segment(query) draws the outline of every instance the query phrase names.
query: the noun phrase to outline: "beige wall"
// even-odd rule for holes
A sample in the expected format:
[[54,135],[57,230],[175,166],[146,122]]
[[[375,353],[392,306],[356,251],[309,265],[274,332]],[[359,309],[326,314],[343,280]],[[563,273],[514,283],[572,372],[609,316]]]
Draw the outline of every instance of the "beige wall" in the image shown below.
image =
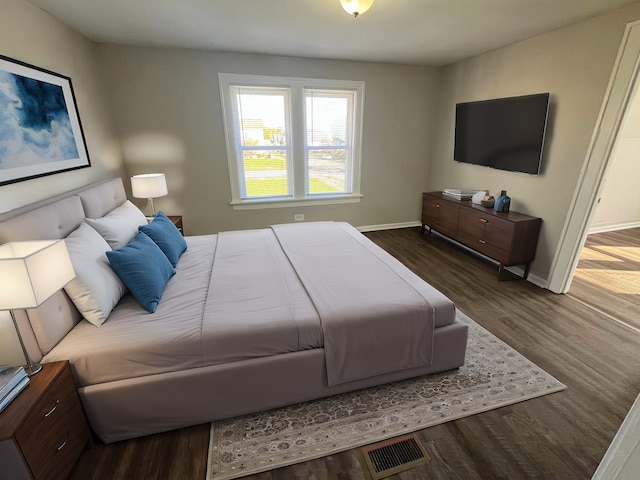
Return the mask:
[[616,230],[622,228],[630,228],[640,226],[640,189],[639,185],[640,173],[640,97],[638,84],[636,84],[634,95],[630,102],[612,154],[604,188],[601,194],[601,200],[598,205],[591,223],[591,232],[598,232]]
[[[4,54],[72,77],[93,167],[0,187],[0,212],[109,176],[164,170],[168,177],[170,195],[156,200],[156,205],[169,213],[184,214],[187,234],[259,227],[273,223],[293,221],[293,213],[305,213],[305,220],[342,219],[359,226],[393,224],[418,221],[421,191],[451,187],[489,189],[494,194],[505,188],[512,198],[512,209],[544,218],[537,259],[532,268],[532,277],[544,280],[548,275],[626,22],[640,18],[640,4],[548,33],[445,68],[437,68],[223,53],[175,49],[161,49],[92,44],[24,0],[4,0],[0,6],[0,50]],[[234,211],[230,206],[229,180],[217,78],[218,72],[365,80],[366,88],[364,115],[362,189],[364,197],[359,204]],[[552,102],[548,134],[541,175],[536,177],[453,163],[453,109],[457,102],[541,92],[550,91]],[[119,141],[125,146],[126,173],[122,168]],[[114,112],[116,136],[110,120],[110,109]]]
[[[352,62],[314,60],[260,55],[234,54],[176,49],[142,48],[103,44],[100,48],[104,69],[108,74],[116,122],[123,141],[123,151],[129,174],[165,172],[170,195],[155,200],[155,206],[168,214],[183,214],[186,234],[202,234],[234,229],[248,229],[293,221],[294,214],[303,213],[306,220],[341,220],[362,226],[419,221],[421,191],[426,187],[428,153],[432,147],[430,141],[436,121],[435,110],[440,69],[435,68]],[[218,83],[219,72],[335,79],[360,80],[365,82],[364,118],[362,160],[362,201],[357,204],[277,208],[241,211],[232,209],[227,158]]]
[[95,45],[83,38],[38,8],[23,0],[1,0],[0,5],[0,51],[3,55],[67,76],[71,78],[91,161],[92,167],[21,182],[0,187],[0,213],[104,178],[122,175],[122,162],[118,141],[114,134],[103,83],[96,59]]
[[[122,163],[104,95],[105,90],[97,67],[94,45],[67,28],[44,12],[23,0],[1,0],[0,5],[0,51],[3,55],[71,77],[89,151],[92,167],[13,184],[0,186],[0,213],[107,177],[121,175]],[[7,363],[22,364],[22,356],[8,313],[0,312],[0,364]]]
[[[118,129],[123,143],[128,174],[161,171],[167,173],[170,194],[155,201],[157,207],[169,213],[183,214],[188,235],[257,227],[292,221],[295,213],[305,213],[305,220],[346,220],[358,226],[393,224],[419,221],[420,192],[450,187],[488,189],[494,194],[505,188],[512,198],[512,209],[544,218],[536,260],[531,269],[532,282],[546,284],[626,23],[640,18],[640,3],[443,68],[418,67],[183,50],[103,45],[99,47]],[[229,180],[217,78],[218,72],[365,80],[366,86],[361,203],[331,207],[293,207],[235,212],[230,206]],[[552,93],[549,124],[541,175],[533,176],[459,164],[452,161],[454,106],[459,102],[542,92]]]
[[[626,24],[640,18],[640,4],[577,24],[556,30],[510,46],[446,67],[442,74],[435,143],[429,162],[428,188],[434,190],[449,187],[487,189],[494,195],[504,188],[512,198],[512,210],[543,217],[543,224],[536,259],[531,268],[532,281],[545,285],[557,249],[568,212]],[[453,157],[454,115],[456,103],[484,99],[536,93],[551,92],[551,102],[549,122],[541,175],[533,176],[495,170],[484,167],[455,163]]]

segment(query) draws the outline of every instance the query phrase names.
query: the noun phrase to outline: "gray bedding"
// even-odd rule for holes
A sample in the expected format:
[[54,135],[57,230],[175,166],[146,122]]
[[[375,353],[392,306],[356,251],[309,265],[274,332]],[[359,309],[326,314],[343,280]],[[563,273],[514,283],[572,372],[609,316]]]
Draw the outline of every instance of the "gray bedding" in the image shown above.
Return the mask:
[[[70,359],[79,387],[124,379],[202,367],[323,347],[327,352],[327,373],[332,385],[383,373],[430,364],[433,327],[453,323],[454,307],[446,297],[416,277],[398,262],[366,239],[350,225],[327,222],[307,224],[305,228],[292,230],[286,226],[187,238],[188,248],[178,263],[176,274],[169,282],[155,314],[145,313],[130,294],[122,299],[105,324],[98,328],[83,320],[44,358],[43,362]],[[314,251],[316,261],[306,264],[300,253]]]
[[[186,238],[189,247],[178,263],[176,275],[170,280],[155,314],[145,312],[129,294],[124,297],[100,329],[85,322],[64,290],[57,293],[37,309],[13,312],[32,361],[70,360],[79,386],[78,390],[92,428],[98,437],[107,443],[278,407],[456,368],[464,364],[468,330],[466,325],[455,320],[453,304],[349,226],[348,233],[374,249],[368,250],[428,300],[435,309],[432,363],[424,367],[409,368],[329,386],[325,351],[327,336],[316,310],[326,310],[316,296],[315,287],[299,281],[309,273],[295,271],[270,229]],[[87,218],[102,218],[127,200],[121,178],[104,180],[0,215],[0,242],[65,238]],[[340,288],[331,271],[325,273],[327,283],[343,290],[353,274],[363,274],[360,268],[346,267]],[[367,353],[380,358],[383,364],[394,359],[387,347],[372,346]],[[357,312],[360,307],[350,301],[349,291],[341,301]],[[360,276],[353,288],[366,285],[371,279]]]
[[418,288],[417,277],[392,257],[364,237],[348,223],[315,222],[314,223],[278,225],[272,228],[290,262],[299,276],[319,314],[322,325],[328,382],[329,386],[405,369],[428,366],[432,361],[434,323],[437,309],[453,320],[453,310],[451,302],[434,289]]

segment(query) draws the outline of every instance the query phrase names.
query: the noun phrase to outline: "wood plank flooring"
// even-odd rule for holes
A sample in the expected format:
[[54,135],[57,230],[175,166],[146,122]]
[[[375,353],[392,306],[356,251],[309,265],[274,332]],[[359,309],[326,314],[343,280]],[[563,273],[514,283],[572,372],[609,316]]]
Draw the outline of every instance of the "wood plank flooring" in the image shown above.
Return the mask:
[[[557,295],[524,281],[496,281],[497,267],[435,236],[421,235],[418,228],[367,233],[370,238],[452,299],[462,311],[568,386],[568,390],[451,422],[417,432],[432,459],[429,464],[389,477],[393,480],[429,479],[590,479],[627,412],[640,390],[640,333],[568,295]],[[99,441],[92,449],[84,452],[71,477],[75,480],[106,479],[205,479],[209,425],[202,425],[104,446]],[[371,479],[359,448],[323,458],[247,477],[252,480],[323,479]],[[596,305],[603,307],[614,300],[598,288],[588,293]]]
[[608,316],[614,321],[618,321],[640,331],[640,228],[634,228],[589,235],[584,247],[568,294],[578,300]]

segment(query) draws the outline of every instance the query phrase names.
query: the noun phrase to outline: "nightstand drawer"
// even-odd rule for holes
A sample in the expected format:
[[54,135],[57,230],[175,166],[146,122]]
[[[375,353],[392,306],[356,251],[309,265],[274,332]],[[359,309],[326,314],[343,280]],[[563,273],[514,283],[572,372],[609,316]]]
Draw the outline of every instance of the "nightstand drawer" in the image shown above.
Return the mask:
[[84,418],[84,414],[69,369],[65,369],[37,403],[28,417],[16,434],[16,440],[35,479],[48,479],[66,478],[69,474],[72,466],[89,438],[89,432]]

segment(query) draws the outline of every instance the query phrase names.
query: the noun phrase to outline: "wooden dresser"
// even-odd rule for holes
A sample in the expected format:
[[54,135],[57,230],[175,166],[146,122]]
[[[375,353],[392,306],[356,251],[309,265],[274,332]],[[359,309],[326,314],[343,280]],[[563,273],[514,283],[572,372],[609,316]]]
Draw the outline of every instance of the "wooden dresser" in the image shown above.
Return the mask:
[[528,276],[530,262],[534,260],[542,219],[515,212],[496,212],[491,208],[487,208],[474,204],[469,200],[463,201],[444,195],[440,192],[428,192],[423,194],[421,222],[423,234],[426,226],[460,243],[499,262],[498,278],[500,278],[504,266],[525,265],[524,278]]
[[90,438],[90,432],[68,361],[44,364],[42,371],[30,377],[30,383],[11,403],[0,415],[0,477],[15,480],[54,480],[67,478]]

